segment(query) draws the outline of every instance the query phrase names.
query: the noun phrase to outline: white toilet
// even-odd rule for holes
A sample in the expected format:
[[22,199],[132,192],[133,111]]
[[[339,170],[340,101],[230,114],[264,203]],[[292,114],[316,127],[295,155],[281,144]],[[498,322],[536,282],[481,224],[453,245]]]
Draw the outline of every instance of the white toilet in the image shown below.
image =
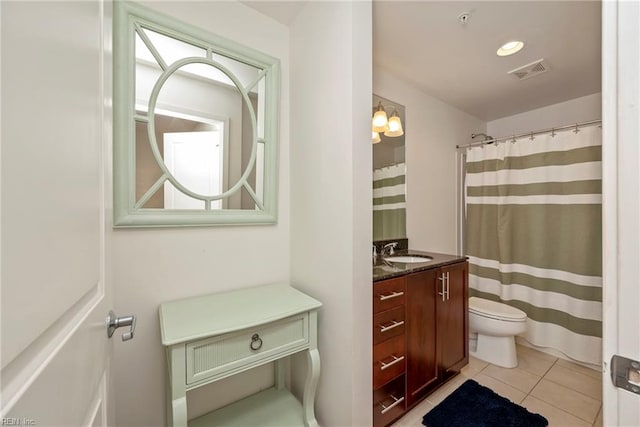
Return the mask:
[[526,332],[526,313],[514,307],[501,303],[477,297],[469,297],[469,312],[470,354],[479,359],[502,367],[513,368],[518,365],[514,336]]

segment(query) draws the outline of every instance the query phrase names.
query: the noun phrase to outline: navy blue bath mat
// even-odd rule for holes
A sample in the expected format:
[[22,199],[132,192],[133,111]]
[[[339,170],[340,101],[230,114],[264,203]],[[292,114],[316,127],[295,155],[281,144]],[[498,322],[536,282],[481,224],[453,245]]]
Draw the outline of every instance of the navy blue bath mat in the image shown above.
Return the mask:
[[473,380],[468,380],[423,417],[423,425],[430,427],[544,427],[548,425],[548,421],[541,415],[529,412],[524,408],[495,393],[490,389],[479,384]]

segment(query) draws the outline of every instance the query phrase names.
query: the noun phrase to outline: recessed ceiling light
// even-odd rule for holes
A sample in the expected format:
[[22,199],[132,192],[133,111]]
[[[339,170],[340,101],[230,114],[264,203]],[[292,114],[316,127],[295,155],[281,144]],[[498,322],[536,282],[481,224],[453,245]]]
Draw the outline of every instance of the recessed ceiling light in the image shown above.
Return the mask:
[[520,41],[509,41],[501,46],[497,51],[497,56],[508,56],[516,53],[524,47],[524,43]]

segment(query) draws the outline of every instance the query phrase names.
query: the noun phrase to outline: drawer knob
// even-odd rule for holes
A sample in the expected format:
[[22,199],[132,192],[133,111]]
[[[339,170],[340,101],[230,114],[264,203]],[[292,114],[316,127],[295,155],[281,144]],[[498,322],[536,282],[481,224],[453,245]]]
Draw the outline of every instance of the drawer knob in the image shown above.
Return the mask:
[[259,336],[259,334],[254,334],[251,339],[250,348],[255,351],[260,349],[262,347],[263,343],[262,339]]

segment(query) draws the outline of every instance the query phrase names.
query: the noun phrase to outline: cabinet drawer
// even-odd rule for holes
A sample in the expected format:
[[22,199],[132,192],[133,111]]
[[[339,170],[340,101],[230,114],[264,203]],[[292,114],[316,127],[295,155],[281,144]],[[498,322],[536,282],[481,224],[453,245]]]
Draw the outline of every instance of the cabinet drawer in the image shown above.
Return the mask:
[[309,346],[309,324],[308,313],[299,315],[290,317],[276,322],[265,324],[252,328],[186,344],[186,383],[190,385],[206,379],[228,376],[251,365],[257,366],[303,349]]
[[405,277],[398,278],[381,281],[373,284],[373,315],[395,307],[400,306],[405,304],[405,298],[406,288],[405,284],[406,280]]
[[376,389],[401,374],[405,371],[405,344],[404,335],[399,335],[374,346],[373,351],[373,388]]
[[373,343],[378,344],[386,340],[395,336],[404,334],[405,328],[405,309],[403,305],[380,313],[375,315],[373,319]]
[[383,387],[373,392],[373,423],[374,427],[382,427],[387,425],[399,417],[404,413],[406,406],[406,402],[404,394],[405,386],[405,377],[403,375],[387,384]]

